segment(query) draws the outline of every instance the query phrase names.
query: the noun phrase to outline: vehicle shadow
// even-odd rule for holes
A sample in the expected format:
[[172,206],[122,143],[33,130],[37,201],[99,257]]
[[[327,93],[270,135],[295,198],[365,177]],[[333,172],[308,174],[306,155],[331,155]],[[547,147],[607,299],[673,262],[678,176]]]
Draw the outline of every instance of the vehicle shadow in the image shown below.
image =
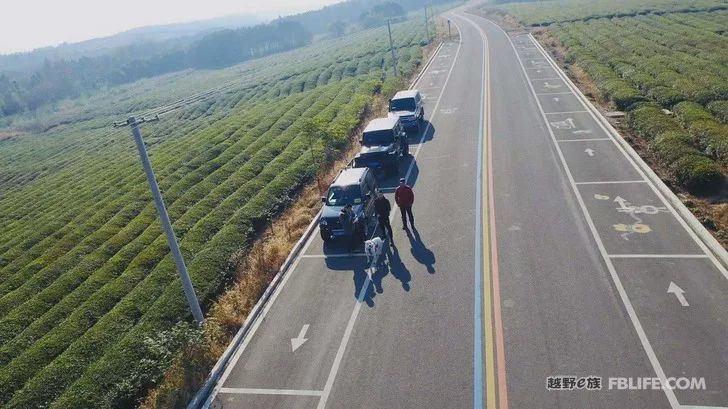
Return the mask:
[[[326,241],[323,242],[322,250],[325,255],[345,255],[351,253],[348,241],[349,239],[341,238],[336,240]],[[355,251],[359,252],[363,251],[363,245],[360,240],[358,240],[355,247]]]
[[412,228],[412,230],[408,229],[405,230],[411,246],[411,252],[414,258],[421,264],[426,266],[428,273],[433,274],[436,272],[434,265],[436,263],[436,259],[434,253],[426,247],[421,238],[420,234],[416,228]]
[[418,179],[419,173],[419,168],[416,159],[410,155],[401,160],[397,175],[385,176],[378,177],[378,186],[380,190],[386,193],[393,193],[399,183],[399,179],[406,176],[408,170],[412,167],[412,168],[406,182],[409,186],[414,187]]
[[[335,271],[348,271],[353,273],[352,277],[354,284],[354,298],[359,299],[362,295],[362,300],[370,307],[374,307],[375,288],[373,284],[373,280],[368,280],[368,274],[367,270],[370,266],[365,256],[355,256],[353,257],[332,257],[326,258],[326,265],[328,269]],[[361,294],[362,290],[364,290],[364,294]],[[366,288],[363,287],[368,283]]]
[[434,137],[436,129],[435,130],[434,124],[426,120],[422,123],[422,130],[419,132],[408,133],[408,137],[407,141],[411,144],[421,143],[419,142],[425,143],[431,141]]

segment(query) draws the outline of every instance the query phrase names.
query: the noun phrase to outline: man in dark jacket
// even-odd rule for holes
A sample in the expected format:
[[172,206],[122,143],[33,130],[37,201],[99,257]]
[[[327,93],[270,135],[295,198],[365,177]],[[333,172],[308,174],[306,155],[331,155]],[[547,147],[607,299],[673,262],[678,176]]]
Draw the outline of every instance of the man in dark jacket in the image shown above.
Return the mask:
[[347,205],[343,207],[339,215],[339,220],[343,230],[348,240],[349,251],[354,251],[356,243],[355,226],[355,222],[354,224],[355,217],[351,203]]
[[381,227],[385,237],[388,235],[390,240],[390,244],[394,247],[393,237],[393,233],[389,218],[391,210],[391,205],[388,199],[384,195],[381,191],[377,191],[377,198],[374,203],[375,211],[377,215],[379,224]]
[[412,211],[412,206],[414,202],[414,194],[412,188],[407,185],[404,178],[400,178],[399,185],[395,191],[395,201],[400,209],[403,225],[403,229],[407,229],[407,223],[406,216],[409,216],[410,224],[414,230],[414,219]]

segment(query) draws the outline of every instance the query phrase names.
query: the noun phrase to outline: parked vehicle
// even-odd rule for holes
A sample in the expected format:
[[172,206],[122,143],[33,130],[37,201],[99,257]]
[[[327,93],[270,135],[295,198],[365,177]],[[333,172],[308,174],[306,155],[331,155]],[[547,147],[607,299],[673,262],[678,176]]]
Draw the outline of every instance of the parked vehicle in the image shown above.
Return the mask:
[[325,242],[348,235],[340,225],[339,216],[343,207],[351,203],[355,217],[355,226],[353,234],[363,241],[368,235],[372,227],[371,223],[374,219],[374,208],[375,192],[377,188],[377,181],[369,168],[348,168],[341,171],[329,188],[326,196],[321,198],[324,204],[320,220],[320,234]]
[[375,171],[383,170],[386,174],[396,174],[398,170],[401,156],[408,154],[408,146],[405,133],[398,117],[394,116],[390,117],[374,119],[368,124],[363,133],[361,140],[362,147],[360,151],[356,156],[354,160],[354,167],[360,168],[367,167]]
[[394,116],[399,117],[402,122],[403,126],[406,130],[414,129],[418,132],[422,129],[424,122],[424,113],[423,98],[418,90],[408,90],[398,92],[389,102],[389,108],[390,116]]

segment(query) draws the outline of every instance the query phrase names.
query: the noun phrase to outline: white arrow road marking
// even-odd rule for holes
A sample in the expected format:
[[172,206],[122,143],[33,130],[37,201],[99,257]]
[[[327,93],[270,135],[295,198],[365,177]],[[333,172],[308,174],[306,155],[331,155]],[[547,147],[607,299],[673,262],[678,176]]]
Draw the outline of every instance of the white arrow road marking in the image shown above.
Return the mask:
[[553,97],[553,99],[552,97],[553,101],[557,102],[561,100],[557,97]]
[[309,328],[309,324],[305,324],[299,333],[297,338],[292,338],[291,341],[292,352],[294,352],[300,347],[308,340],[305,336]]
[[592,150],[594,149],[588,148],[583,152],[587,153],[588,156],[592,157],[594,156],[594,152],[596,151]]
[[554,89],[561,88],[561,85],[553,85],[548,82],[544,82],[544,88],[549,89]]
[[592,130],[575,130],[577,131],[572,131],[573,134],[591,134],[592,132]]
[[686,299],[684,295],[684,290],[682,289],[673,282],[671,281],[668,288],[667,293],[671,293],[675,295],[678,300],[683,307],[689,306],[689,304]]
[[611,198],[608,196],[597,194],[595,194],[594,197],[595,199],[600,200],[608,200]]
[[633,206],[630,206],[630,202],[620,196],[617,196],[614,200],[614,202],[616,202],[620,205],[620,209],[627,211],[631,210]]

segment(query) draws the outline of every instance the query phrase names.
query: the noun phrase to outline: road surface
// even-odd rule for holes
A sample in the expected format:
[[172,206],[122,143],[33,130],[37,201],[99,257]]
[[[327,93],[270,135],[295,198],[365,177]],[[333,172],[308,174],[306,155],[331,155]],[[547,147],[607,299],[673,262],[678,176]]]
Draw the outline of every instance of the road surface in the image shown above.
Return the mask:
[[[399,169],[414,189],[416,230],[403,230],[398,211],[392,215],[396,247],[382,255],[382,265],[371,267],[364,256],[344,253],[337,245],[325,246],[315,231],[236,352],[206,404],[214,408],[674,408],[728,407],[728,274],[633,161],[565,77],[527,34],[507,34],[489,21],[459,9],[447,14],[461,36],[444,44],[415,86],[424,94],[429,128],[411,139],[412,158]],[[704,378],[704,388],[688,390],[617,388],[616,378],[670,380],[684,377]],[[585,379],[593,383],[568,390],[547,390],[548,377]],[[395,179],[381,182],[390,193]]]

